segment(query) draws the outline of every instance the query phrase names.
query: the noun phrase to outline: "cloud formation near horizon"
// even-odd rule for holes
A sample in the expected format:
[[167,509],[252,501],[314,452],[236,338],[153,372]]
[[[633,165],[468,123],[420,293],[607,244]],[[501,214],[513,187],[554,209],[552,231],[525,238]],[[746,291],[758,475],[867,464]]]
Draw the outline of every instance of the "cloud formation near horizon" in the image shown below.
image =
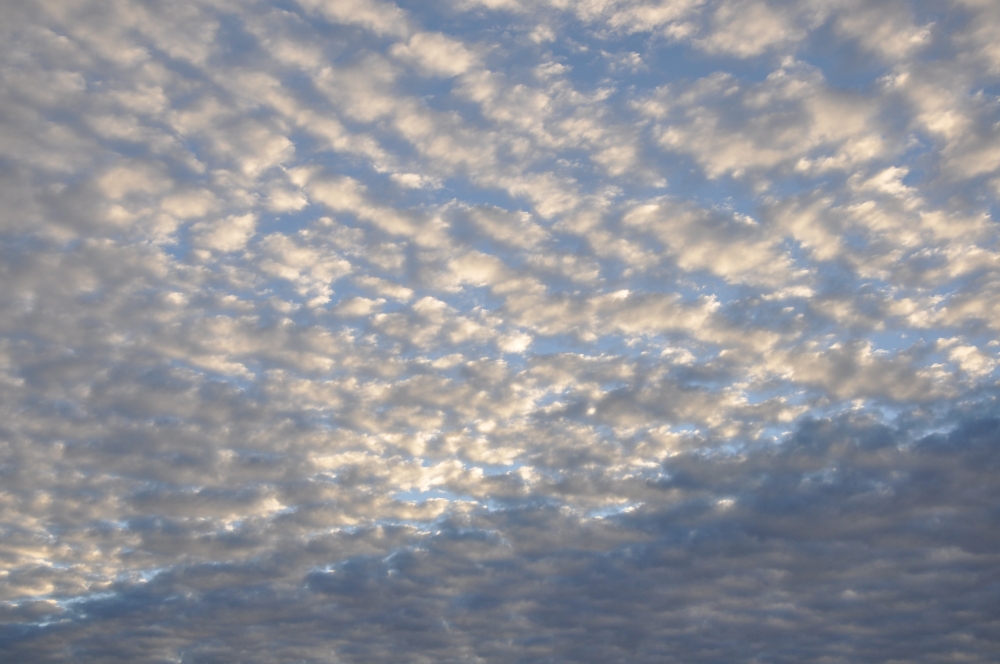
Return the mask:
[[1000,6],[991,1],[701,0],[449,0],[435,4],[381,0],[200,0],[183,3],[129,0],[11,2],[0,31],[0,660],[43,662],[902,662],[998,661],[1000,261],[996,220],[1000,207]]

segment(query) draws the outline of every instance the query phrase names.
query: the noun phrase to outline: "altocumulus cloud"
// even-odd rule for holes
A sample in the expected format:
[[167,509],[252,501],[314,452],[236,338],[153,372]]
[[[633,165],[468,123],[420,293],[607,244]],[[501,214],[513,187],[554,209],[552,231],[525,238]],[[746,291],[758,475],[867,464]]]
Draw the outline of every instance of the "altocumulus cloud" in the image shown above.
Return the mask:
[[15,662],[960,662],[1000,660],[1000,373],[1000,258],[996,221],[1000,196],[1000,5],[987,0],[864,2],[853,0],[742,1],[300,0],[263,1],[14,0],[5,4],[0,39],[0,660]]

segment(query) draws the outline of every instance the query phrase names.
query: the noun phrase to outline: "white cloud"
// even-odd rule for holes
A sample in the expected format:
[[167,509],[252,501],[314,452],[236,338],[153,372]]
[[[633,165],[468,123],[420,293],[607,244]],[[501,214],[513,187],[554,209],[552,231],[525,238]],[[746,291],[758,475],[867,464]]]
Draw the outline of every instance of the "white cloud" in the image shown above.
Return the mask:
[[413,62],[422,70],[432,75],[452,77],[463,73],[476,64],[476,57],[460,42],[441,33],[417,33],[412,35],[407,43],[394,45],[390,51],[395,57]]
[[244,248],[255,231],[256,219],[254,215],[249,214],[238,216],[232,216],[225,219],[213,222],[201,222],[191,227],[195,234],[195,245],[223,252],[232,252]]
[[790,41],[798,41],[804,37],[804,32],[795,28],[789,19],[780,8],[775,8],[764,2],[739,1],[721,3],[713,13],[711,19],[711,29],[706,36],[694,42],[709,52],[726,52],[741,57],[749,57],[758,55],[778,44]]
[[639,228],[657,238],[673,256],[679,267],[685,270],[706,270],[733,282],[748,282],[768,285],[787,284],[793,280],[795,271],[789,257],[783,254],[775,239],[767,235],[757,223],[734,214],[716,213],[693,209],[666,200],[638,206],[625,214],[622,223],[627,227]]
[[364,27],[380,35],[405,36],[409,30],[406,14],[397,6],[390,2],[381,2],[377,0],[299,0],[300,4],[308,10],[318,13],[331,22]]
[[736,176],[775,169],[819,170],[848,169],[880,157],[885,150],[875,106],[869,100],[829,88],[818,70],[802,63],[789,61],[759,83],[747,87],[728,74],[719,73],[697,81],[685,89],[662,88],[655,96],[639,105],[640,110],[655,118],[664,117],[666,121],[658,125],[659,142],[664,148],[689,154],[700,163],[710,178],[732,173]]
[[131,0],[42,1],[8,6],[0,31],[0,553],[0,661],[432,661],[715,662],[759,657],[766,641],[773,661],[994,661],[990,577],[998,544],[994,529],[1000,250],[994,230],[998,183],[995,11],[990,2],[955,0],[944,9],[922,2],[666,0],[492,1],[397,5],[383,0],[193,1],[179,8]]

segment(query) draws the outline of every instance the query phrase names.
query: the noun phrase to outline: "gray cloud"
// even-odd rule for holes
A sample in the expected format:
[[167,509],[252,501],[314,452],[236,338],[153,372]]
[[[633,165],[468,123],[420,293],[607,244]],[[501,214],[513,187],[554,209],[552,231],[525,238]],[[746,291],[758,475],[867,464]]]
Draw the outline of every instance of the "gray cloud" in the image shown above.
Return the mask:
[[[244,522],[231,534],[201,536],[195,520],[163,517],[130,525],[166,557],[218,548],[228,562],[194,562],[159,572],[147,581],[115,582],[103,596],[64,606],[19,605],[20,616],[51,621],[49,627],[8,627],[3,646],[8,653],[51,651],[51,659],[106,660],[180,656],[189,660],[301,658],[307,661],[350,661],[416,661],[429,656],[450,662],[476,657],[486,661],[551,659],[561,661],[715,661],[749,648],[776,661],[937,660],[959,654],[984,662],[998,649],[990,628],[995,610],[990,584],[996,564],[993,520],[996,420],[971,420],[948,433],[917,437],[867,416],[805,421],[783,445],[720,455],[684,453],[665,461],[658,477],[635,482],[642,504],[618,516],[589,520],[578,512],[525,504],[444,516],[428,528],[386,525],[303,537],[290,515],[265,523]],[[127,648],[106,642],[109,632],[128,642]],[[260,553],[244,559],[240,552],[253,548]]]

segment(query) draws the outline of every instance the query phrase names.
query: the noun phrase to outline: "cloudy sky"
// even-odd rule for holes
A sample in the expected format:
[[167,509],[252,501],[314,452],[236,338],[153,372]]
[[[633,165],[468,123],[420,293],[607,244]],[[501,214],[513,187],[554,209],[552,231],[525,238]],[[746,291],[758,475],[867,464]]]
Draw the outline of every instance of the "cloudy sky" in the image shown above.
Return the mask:
[[401,0],[7,0],[0,28],[0,658],[7,662],[612,663],[997,662],[1000,658],[1000,243],[1000,5],[994,0]]

